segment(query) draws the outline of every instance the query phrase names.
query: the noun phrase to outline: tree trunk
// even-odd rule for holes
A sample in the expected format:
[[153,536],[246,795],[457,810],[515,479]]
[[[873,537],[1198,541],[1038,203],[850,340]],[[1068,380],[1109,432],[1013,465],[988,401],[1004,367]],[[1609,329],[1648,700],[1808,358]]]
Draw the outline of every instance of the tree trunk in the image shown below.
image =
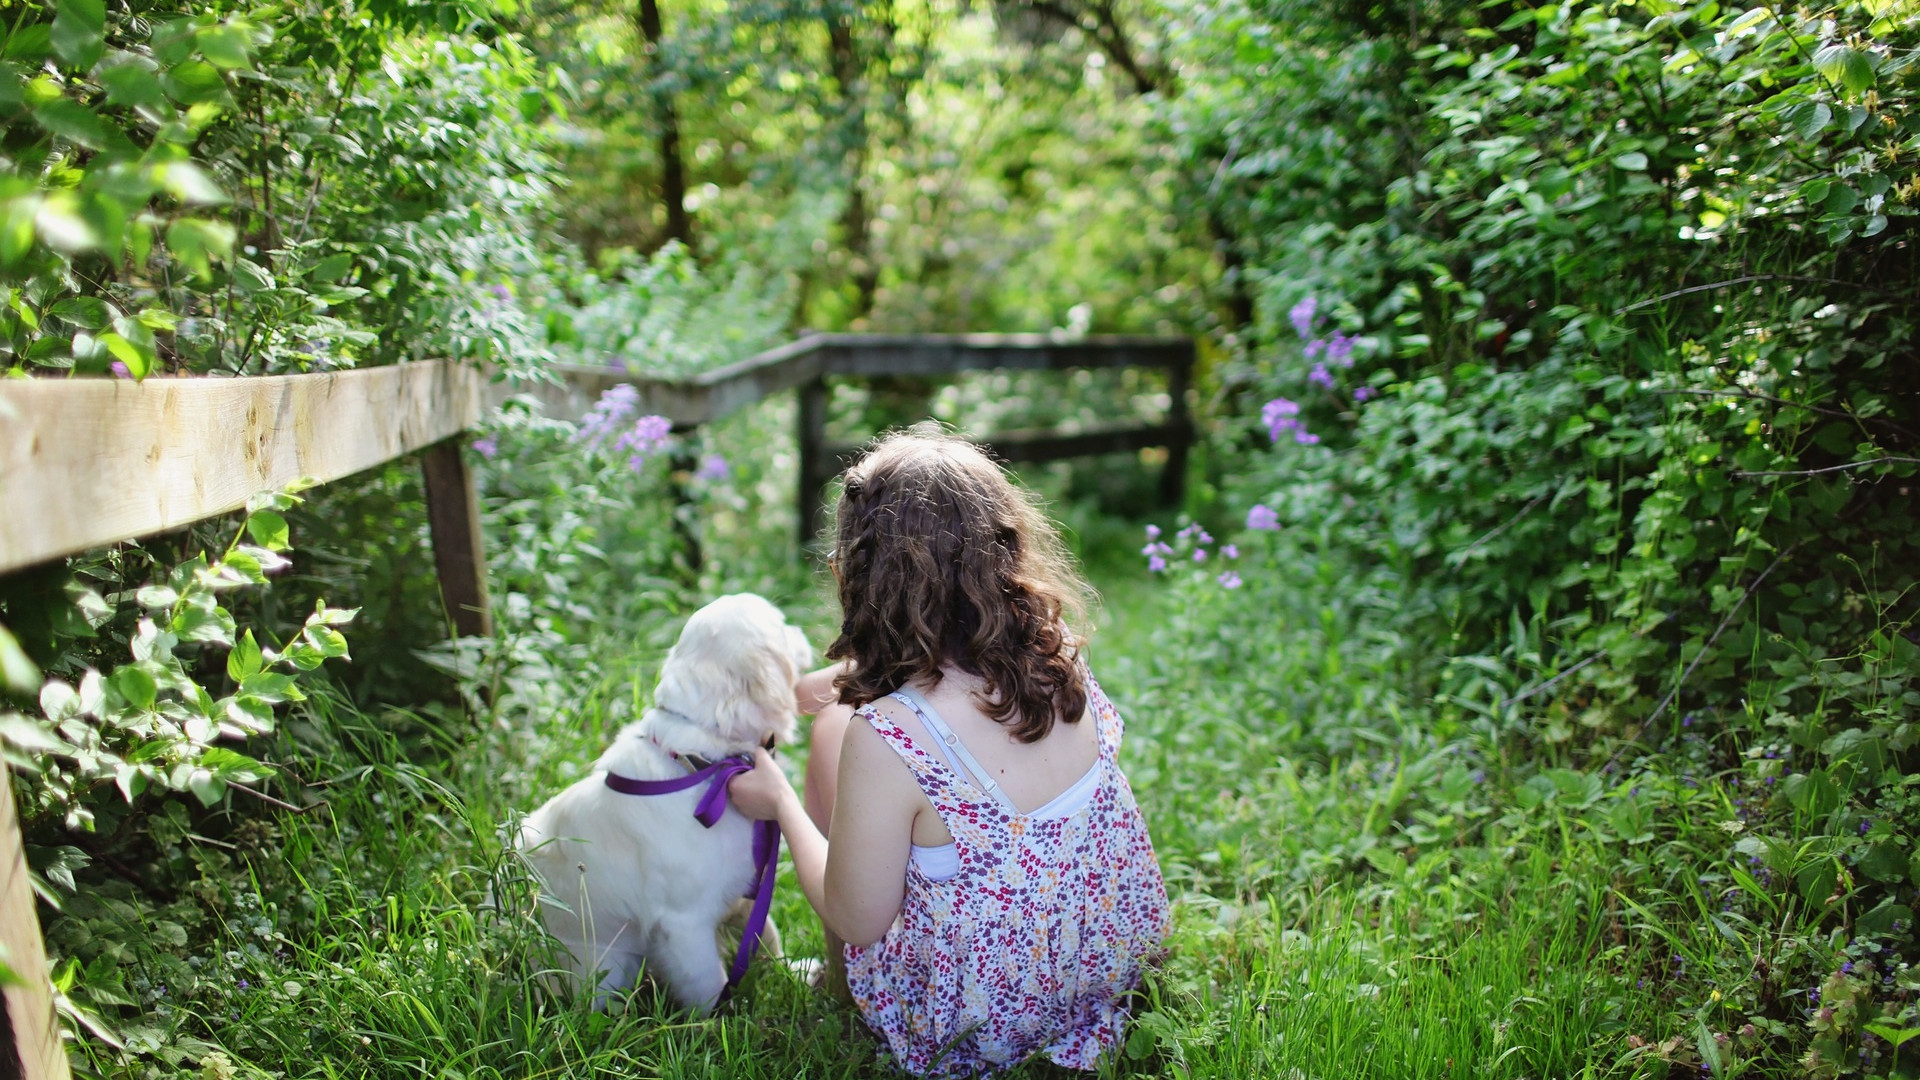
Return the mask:
[[660,131],[658,141],[661,170],[661,196],[666,212],[665,230],[655,248],[675,239],[691,251],[694,246],[692,221],[685,208],[687,185],[677,110],[672,93],[662,85],[665,69],[661,53],[663,34],[661,16],[657,0],[640,0],[636,22],[642,38],[644,74],[651,84]]
[[863,185],[869,137],[861,66],[853,35],[853,18],[843,13],[829,17],[828,26],[833,74],[840,93],[846,144],[845,160],[848,178],[848,198],[842,217],[843,240],[849,259],[849,271],[857,292],[850,314],[849,322],[865,319],[871,313],[877,289],[878,268],[871,249],[871,225]]

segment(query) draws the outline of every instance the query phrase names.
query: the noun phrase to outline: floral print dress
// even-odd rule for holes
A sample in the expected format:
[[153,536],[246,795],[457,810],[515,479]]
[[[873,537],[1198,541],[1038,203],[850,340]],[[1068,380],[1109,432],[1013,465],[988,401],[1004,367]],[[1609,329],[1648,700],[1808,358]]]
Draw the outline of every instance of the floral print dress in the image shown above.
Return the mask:
[[[870,705],[858,712],[906,763],[953,837],[959,870],[937,879],[929,877],[917,852],[909,866],[902,911],[884,938],[872,946],[847,946],[849,986],[864,1020],[886,1042],[897,1065],[928,1077],[963,1076],[1007,1068],[1039,1052],[1061,1066],[1088,1069],[1123,1036],[1127,993],[1137,986],[1144,964],[1159,954],[1167,926],[1169,904],[1144,821],[1116,759],[1124,726],[1116,710],[1089,675],[1089,709],[1097,725],[1099,756],[1070,812],[1049,814],[1067,795],[1027,815],[1013,810],[985,784],[953,766],[951,754],[932,754]],[[928,731],[971,762],[964,749],[917,695],[892,695],[912,708]]]

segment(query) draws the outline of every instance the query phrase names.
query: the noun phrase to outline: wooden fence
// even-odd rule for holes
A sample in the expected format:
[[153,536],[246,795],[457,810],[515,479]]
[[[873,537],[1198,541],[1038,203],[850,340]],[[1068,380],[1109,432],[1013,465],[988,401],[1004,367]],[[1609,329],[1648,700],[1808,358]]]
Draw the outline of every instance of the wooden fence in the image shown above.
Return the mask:
[[[327,374],[241,378],[0,380],[0,574],[237,510],[254,494],[306,478],[329,482],[421,450],[426,499],[439,582],[451,625],[461,635],[491,633],[476,496],[457,436],[479,422],[487,390],[478,371],[441,361]],[[777,392],[799,390],[799,514],[802,543],[816,533],[823,489],[853,448],[827,444],[828,377],[947,374],[982,369],[1054,370],[1138,366],[1167,371],[1170,408],[1162,423],[1083,430],[1003,433],[986,441],[1007,461],[1031,461],[1161,446],[1167,449],[1162,496],[1178,499],[1193,429],[1186,405],[1195,352],[1189,339],[1097,337],[1065,342],[1038,335],[871,336],[815,334],[728,367],[684,380],[655,379],[606,368],[565,367],[560,383],[532,390],[554,414],[577,416],[616,382],[636,385],[643,411],[665,416],[682,429],[708,423]],[[0,945],[27,985],[5,989],[8,1025],[0,1026],[0,1080],[17,1068],[5,1053],[9,1035],[21,1074],[34,1080],[69,1076],[46,979],[46,960],[6,772],[0,767]]]
[[998,433],[981,440],[1008,462],[1042,461],[1163,446],[1168,452],[1161,479],[1161,497],[1171,504],[1181,497],[1193,427],[1187,403],[1195,358],[1194,341],[1181,337],[1092,336],[1067,341],[1036,334],[891,335],[815,334],[719,369],[686,379],[663,379],[605,367],[562,366],[563,382],[534,389],[550,415],[579,416],[610,387],[624,382],[638,388],[640,411],[664,416],[681,429],[711,422],[764,398],[791,389],[800,392],[797,439],[800,462],[797,496],[799,539],[803,546],[818,533],[822,492],[858,447],[828,444],[826,436],[827,379],[884,376],[942,376],[977,370],[1061,370],[1141,367],[1167,372],[1169,409],[1160,424],[1105,426],[1069,432],[1029,431]]

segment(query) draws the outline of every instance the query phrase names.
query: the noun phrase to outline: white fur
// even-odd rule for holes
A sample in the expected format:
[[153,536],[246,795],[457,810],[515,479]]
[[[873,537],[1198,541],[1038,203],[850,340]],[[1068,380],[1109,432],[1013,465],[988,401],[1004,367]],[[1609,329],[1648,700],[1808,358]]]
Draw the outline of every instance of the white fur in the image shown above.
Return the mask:
[[751,825],[731,806],[714,828],[703,827],[692,815],[706,785],[667,795],[633,796],[606,787],[607,771],[643,781],[684,777],[690,770],[669,751],[715,760],[749,751],[770,738],[791,740],[795,714],[794,682],[812,658],[805,638],[771,603],[751,593],[720,597],[691,616],[664,662],[651,709],[621,733],[588,775],[525,818],[516,843],[545,882],[542,912],[549,930],[569,949],[578,979],[600,972],[596,1002],[633,985],[642,964],[685,1006],[702,1011],[712,1007],[725,986],[726,968],[716,944],[716,929],[753,882]]

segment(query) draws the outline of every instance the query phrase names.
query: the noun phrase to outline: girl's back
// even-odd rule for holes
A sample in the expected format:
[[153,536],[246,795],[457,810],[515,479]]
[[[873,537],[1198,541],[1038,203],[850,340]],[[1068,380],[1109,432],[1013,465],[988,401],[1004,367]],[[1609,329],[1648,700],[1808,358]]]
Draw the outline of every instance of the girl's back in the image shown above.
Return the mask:
[[1038,1052],[1067,1067],[1089,1068],[1121,1039],[1125,994],[1138,983],[1142,963],[1158,951],[1167,923],[1167,900],[1145,827],[1116,759],[1122,731],[1121,719],[1089,675],[1086,721],[1055,725],[1045,738],[1027,745],[1008,740],[1004,728],[972,707],[963,679],[921,693],[908,688],[857,713],[906,766],[935,815],[918,818],[900,918],[879,943],[848,949],[849,986],[864,1016],[904,1068],[922,1074],[957,1075],[1005,1067]]

